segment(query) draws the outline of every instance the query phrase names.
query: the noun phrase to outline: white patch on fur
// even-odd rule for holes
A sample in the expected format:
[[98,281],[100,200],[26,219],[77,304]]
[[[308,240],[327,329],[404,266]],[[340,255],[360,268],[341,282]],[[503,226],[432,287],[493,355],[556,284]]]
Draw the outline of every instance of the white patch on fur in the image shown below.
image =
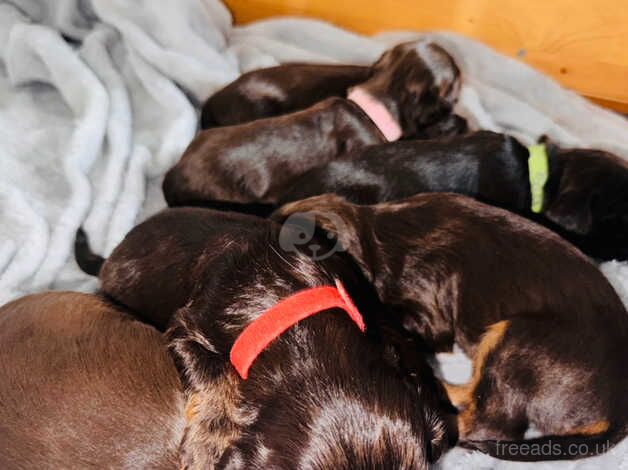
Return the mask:
[[[450,88],[450,84],[456,80],[455,70],[453,64],[453,58],[450,58],[446,52],[441,52],[440,47],[435,48],[432,42],[424,41],[420,41],[415,45],[415,50],[417,54],[427,65],[431,71],[434,77],[436,86],[443,92]],[[457,96],[457,90],[449,90],[448,95],[453,95]]]
[[251,81],[244,84],[242,90],[243,94],[252,99],[257,100],[263,98],[273,98],[279,100],[284,100],[286,96],[283,90],[278,86],[270,82],[255,80],[256,81]]

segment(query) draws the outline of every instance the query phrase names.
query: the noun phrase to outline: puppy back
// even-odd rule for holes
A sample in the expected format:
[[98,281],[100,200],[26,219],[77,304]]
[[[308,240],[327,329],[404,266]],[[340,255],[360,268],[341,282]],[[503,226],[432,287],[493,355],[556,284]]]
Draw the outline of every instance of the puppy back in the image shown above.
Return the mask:
[[0,308],[0,469],[40,468],[177,468],[177,450],[183,430],[183,400],[178,375],[160,334],[151,327],[138,322],[92,295],[73,293],[46,293],[28,296]]

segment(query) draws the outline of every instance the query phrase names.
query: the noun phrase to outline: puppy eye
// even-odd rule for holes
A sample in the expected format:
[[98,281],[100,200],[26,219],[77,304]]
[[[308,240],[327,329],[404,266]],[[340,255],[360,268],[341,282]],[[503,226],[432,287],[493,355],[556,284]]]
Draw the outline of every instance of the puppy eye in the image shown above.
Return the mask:
[[301,232],[298,237],[300,238],[298,239],[304,240],[308,237],[307,236],[305,233]]

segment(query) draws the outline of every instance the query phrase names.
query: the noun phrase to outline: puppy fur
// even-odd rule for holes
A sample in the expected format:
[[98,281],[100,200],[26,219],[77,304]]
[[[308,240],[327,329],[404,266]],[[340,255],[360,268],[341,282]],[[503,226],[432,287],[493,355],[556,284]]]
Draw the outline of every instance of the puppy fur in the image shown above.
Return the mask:
[[24,297],[0,308],[0,468],[7,470],[78,468],[155,469],[179,469],[179,448],[184,432],[183,393],[176,369],[161,335],[151,327],[139,322],[95,296],[68,292],[51,292]]
[[[450,440],[430,384],[419,384],[403,377],[395,353],[384,345],[377,326],[371,320],[379,304],[355,267],[337,255],[316,263],[302,252],[282,250],[279,241],[280,227],[264,219],[197,208],[168,209],[138,226],[122,243],[103,266],[101,274],[117,272],[109,281],[127,285],[127,289],[112,290],[103,278],[103,290],[121,303],[133,303],[150,291],[138,285],[160,286],[159,275],[176,284],[182,295],[168,304],[174,308],[181,306],[168,322],[167,338],[185,388],[189,429],[207,429],[210,437],[205,445],[184,446],[189,456],[205,455],[210,468],[243,468],[248,469],[383,468],[426,469],[428,460],[436,460]],[[280,300],[304,288],[333,284],[336,277],[342,280],[370,326],[364,336],[341,310],[334,309],[303,320],[276,339],[256,360],[246,381],[240,380],[228,361],[229,349],[246,325]],[[192,284],[185,284],[170,272],[171,263],[181,263]],[[152,288],[153,301],[138,300],[141,305],[159,305],[166,291]],[[123,271],[134,274],[136,283],[129,287]],[[193,240],[183,233],[197,232]]]
[[[497,440],[519,442],[531,425],[546,436],[526,443],[552,442],[563,446],[574,443],[612,444],[626,436],[628,416],[626,363],[628,359],[628,313],[611,286],[592,262],[555,234],[518,216],[459,195],[444,193],[419,195],[399,202],[358,207],[335,195],[324,195],[288,204],[275,215],[279,219],[310,212],[322,227],[338,237],[375,287],[382,302],[391,307],[399,323],[409,331],[421,336],[435,351],[449,351],[456,342],[474,361],[473,379],[463,387],[448,387],[453,403],[461,408],[457,425],[463,444],[503,458],[523,459],[536,457],[499,453]],[[566,452],[543,459],[583,457]],[[336,232],[337,219],[342,221],[343,231]]]
[[[302,111],[234,126],[206,130],[199,133],[184,153],[180,160],[166,175],[163,185],[164,194],[169,206],[196,204],[209,201],[227,201],[237,203],[275,203],[280,195],[277,190],[285,186],[286,182],[312,168],[326,164],[342,155],[367,146],[385,142],[384,136],[361,108],[351,101],[337,97],[330,98]],[[459,89],[460,73],[450,56],[440,46],[427,42],[401,44],[387,52],[374,66],[371,78],[359,86],[384,105],[401,126],[404,137],[415,135],[423,129],[433,126],[446,128],[452,124],[439,122],[449,117]]]
[[515,212],[542,224],[555,231],[589,255],[601,259],[628,260],[628,163],[610,154],[600,151],[584,149],[561,149],[554,145],[548,145],[549,177],[545,192],[545,209],[541,215],[532,213],[528,167],[529,150],[512,137],[487,131],[481,131],[467,135],[440,140],[399,142],[363,148],[349,157],[330,162],[326,165],[309,171],[289,184],[279,201],[285,203],[325,193],[335,193],[356,204],[371,204],[402,199],[423,192],[456,192]]
[[[201,129],[242,124],[264,118],[277,116],[302,110],[331,97],[346,98],[348,89],[368,80],[376,67],[367,66],[295,63],[281,65],[257,70],[246,73],[207,99],[201,111]],[[461,134],[467,131],[467,122],[458,115],[450,114],[437,121],[418,130],[410,138],[432,138]]]
[[253,71],[246,73],[210,97],[205,103],[201,112],[201,129],[215,127],[236,125],[263,118],[276,116],[302,110],[330,97],[346,97],[347,89],[368,79],[372,71],[371,66],[334,65],[320,64],[292,63]]

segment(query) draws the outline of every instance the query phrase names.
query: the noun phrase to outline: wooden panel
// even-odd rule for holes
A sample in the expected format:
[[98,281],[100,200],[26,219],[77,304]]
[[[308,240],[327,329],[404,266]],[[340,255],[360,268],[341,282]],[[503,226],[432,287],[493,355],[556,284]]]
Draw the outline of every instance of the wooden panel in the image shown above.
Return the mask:
[[624,111],[628,108],[628,2],[623,0],[460,0],[226,0],[238,24],[277,15],[297,15],[319,18],[362,33],[373,33],[394,28],[419,31],[434,30],[452,30],[480,40],[506,54],[517,57],[553,77],[563,84],[596,101],[613,108]]

